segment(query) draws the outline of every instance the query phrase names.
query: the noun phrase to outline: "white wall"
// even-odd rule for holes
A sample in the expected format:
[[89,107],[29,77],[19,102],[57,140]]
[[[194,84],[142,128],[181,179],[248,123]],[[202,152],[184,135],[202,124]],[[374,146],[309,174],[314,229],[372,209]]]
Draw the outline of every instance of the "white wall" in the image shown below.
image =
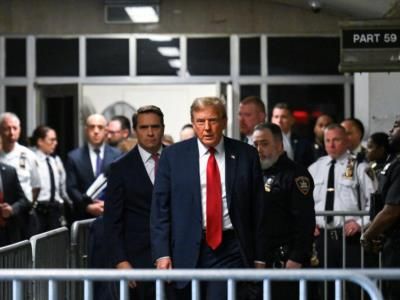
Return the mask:
[[400,115],[400,72],[394,72],[392,73],[367,73],[355,74],[354,79],[355,103],[355,116],[363,121],[366,126],[366,136],[377,131],[382,131],[387,133],[391,129],[396,116]]
[[187,123],[190,123],[190,106],[195,98],[206,96],[217,96],[216,84],[198,84],[196,85],[106,85],[102,86],[96,85],[84,85],[82,90],[83,94],[83,106],[91,107],[95,110],[90,113],[96,112],[101,113],[109,106],[118,101],[124,101],[133,106],[136,110],[140,107],[146,105],[156,105],[164,112],[164,121],[166,126],[165,133],[172,135],[175,141],[179,141],[179,133],[182,126]]

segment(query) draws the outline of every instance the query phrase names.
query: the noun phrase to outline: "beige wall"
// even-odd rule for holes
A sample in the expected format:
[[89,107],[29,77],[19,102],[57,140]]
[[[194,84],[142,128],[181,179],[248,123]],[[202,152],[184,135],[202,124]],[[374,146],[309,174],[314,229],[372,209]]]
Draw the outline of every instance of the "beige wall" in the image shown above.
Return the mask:
[[339,18],[322,12],[316,14],[307,9],[287,5],[277,4],[272,1],[260,0],[161,0],[161,20],[159,24],[145,25],[112,25],[104,23],[104,6],[102,0],[1,0],[0,5],[0,34],[81,34],[116,33],[240,33],[305,34],[338,34],[338,25]]

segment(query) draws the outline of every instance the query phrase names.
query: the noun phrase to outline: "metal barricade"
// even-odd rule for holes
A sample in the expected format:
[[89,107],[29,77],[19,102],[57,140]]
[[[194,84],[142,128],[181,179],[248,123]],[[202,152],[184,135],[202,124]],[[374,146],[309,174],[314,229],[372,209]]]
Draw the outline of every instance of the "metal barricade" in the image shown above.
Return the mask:
[[[90,219],[79,221],[74,222],[71,227],[71,246],[70,250],[71,254],[71,268],[77,268],[75,269],[83,268],[87,268],[88,264],[89,247],[89,241],[90,227],[93,222],[95,218]],[[70,285],[71,299],[78,300],[83,299],[83,284],[80,282],[72,282]]]
[[[32,248],[33,264],[33,268],[39,269],[56,268],[69,268],[69,247],[70,243],[69,238],[69,232],[66,227],[62,227],[30,237]],[[39,300],[47,300],[47,282],[35,281],[33,286],[34,292],[34,299]],[[65,282],[58,285],[57,299],[69,299]]]
[[[93,281],[113,281],[118,280],[120,284],[120,300],[128,300],[128,280],[155,281],[156,285],[156,299],[161,300],[165,299],[164,286],[165,282],[187,280],[191,282],[192,290],[192,299],[200,300],[200,281],[227,281],[227,288],[228,300],[234,300],[236,295],[236,285],[238,281],[263,281],[263,300],[270,300],[270,289],[271,281],[299,281],[299,300],[307,300],[307,281],[311,280],[315,281],[330,280],[335,282],[335,291],[336,295],[341,295],[341,281],[347,281],[352,282],[360,286],[369,296],[371,300],[383,300],[382,295],[373,281],[357,269],[347,270],[255,270],[231,269],[209,270],[192,270],[188,269],[182,270],[114,270],[104,269],[82,270],[54,270],[0,270],[0,280],[12,280],[13,288],[13,300],[21,300],[20,281],[31,279],[48,281],[47,295],[49,300],[59,299],[58,294],[59,281],[69,280],[79,280],[84,282],[84,300],[93,300]],[[400,279],[400,270],[370,270],[368,275],[376,279]]]
[[[27,269],[32,267],[32,253],[30,241],[26,240],[17,243],[5,246],[0,248],[0,269]],[[5,300],[12,299],[12,286],[10,282],[6,282],[0,281],[0,298]],[[22,299],[30,299],[30,295],[32,294],[32,290],[29,281],[23,283],[23,289],[24,291],[21,296]]]

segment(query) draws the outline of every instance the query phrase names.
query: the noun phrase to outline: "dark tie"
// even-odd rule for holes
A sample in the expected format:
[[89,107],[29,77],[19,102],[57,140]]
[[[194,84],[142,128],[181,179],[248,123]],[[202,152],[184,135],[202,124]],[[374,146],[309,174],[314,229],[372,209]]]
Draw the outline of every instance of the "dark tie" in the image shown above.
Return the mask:
[[215,149],[210,147],[209,152],[209,157],[207,165],[207,181],[206,188],[207,192],[206,213],[207,220],[206,221],[206,240],[208,245],[214,250],[219,246],[222,240],[222,198],[221,183],[220,174],[217,162],[215,158]]
[[94,149],[94,151],[96,154],[96,168],[95,177],[98,177],[100,175],[102,166],[102,160],[100,156],[100,149],[96,148],[98,149]]
[[49,172],[50,182],[50,197],[49,201],[52,202],[55,200],[55,180],[54,173],[49,160],[49,157],[46,157],[46,161]]
[[[335,184],[334,175],[335,177],[335,172],[334,172],[336,160],[331,160],[331,165],[329,169],[327,186],[327,190],[325,207],[325,211],[332,211],[334,207],[334,200]],[[328,216],[327,218],[327,222],[328,224],[332,222],[333,220],[333,216]]]
[[158,167],[159,159],[159,154],[157,153],[155,153],[151,155],[151,157],[154,161],[155,165],[154,166],[154,177],[156,176]]

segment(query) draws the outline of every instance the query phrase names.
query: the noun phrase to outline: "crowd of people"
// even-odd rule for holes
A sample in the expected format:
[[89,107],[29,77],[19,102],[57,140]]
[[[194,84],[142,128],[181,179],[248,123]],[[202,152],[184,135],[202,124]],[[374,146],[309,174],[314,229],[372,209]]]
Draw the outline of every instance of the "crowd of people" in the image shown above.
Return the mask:
[[[151,105],[140,107],[130,120],[122,115],[108,120],[101,114],[89,115],[85,122],[85,145],[69,152],[65,165],[56,154],[57,136],[55,129],[41,125],[34,130],[28,148],[18,143],[22,127],[18,116],[7,112],[0,115],[0,134],[2,142],[0,153],[0,245],[6,245],[42,232],[70,224],[75,220],[97,218],[92,233],[97,254],[92,257],[92,266],[123,269],[140,268],[170,269],[175,268],[288,268],[292,269],[316,267],[341,268],[361,268],[361,246],[367,250],[365,266],[376,267],[378,251],[383,251],[383,267],[400,267],[400,261],[396,252],[400,245],[400,117],[396,120],[389,134],[380,132],[371,134],[364,147],[363,141],[365,132],[362,121],[351,117],[337,124],[332,116],[321,114],[315,121],[313,140],[296,134],[295,118],[288,104],[280,102],[273,107],[269,123],[263,100],[252,95],[241,101],[238,113],[241,141],[224,136],[227,120],[225,105],[219,98],[207,97],[195,99],[190,110],[191,123],[183,126],[180,135],[181,141],[176,143],[165,134],[164,116],[160,108]],[[298,299],[297,285],[292,282],[276,282],[271,287],[272,299]],[[201,286],[202,299],[226,299],[226,282],[203,282]],[[153,283],[130,281],[131,299],[153,299],[155,291]],[[190,299],[191,285],[183,281],[167,285],[168,299]],[[262,299],[262,287],[251,282],[239,285],[238,297],[242,299]],[[332,212],[369,211],[371,216],[315,216],[319,211]],[[387,281],[384,288],[388,299],[400,299],[400,291],[396,284]],[[96,299],[112,299],[112,289],[98,284]],[[310,299],[322,299],[323,285],[312,285],[310,289]],[[359,299],[362,295],[357,287],[349,285],[345,292],[351,299]],[[329,287],[328,296],[334,295]]]

